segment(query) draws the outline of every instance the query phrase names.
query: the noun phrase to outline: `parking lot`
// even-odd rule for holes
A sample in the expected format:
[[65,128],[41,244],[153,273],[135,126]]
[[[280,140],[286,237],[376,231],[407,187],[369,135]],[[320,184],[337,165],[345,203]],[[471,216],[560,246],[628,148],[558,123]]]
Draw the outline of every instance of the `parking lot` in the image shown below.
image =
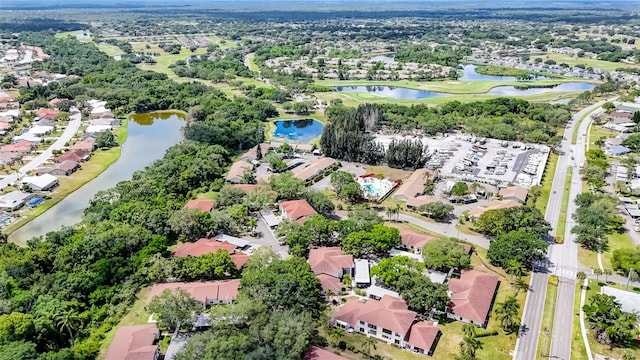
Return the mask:
[[[544,145],[534,144],[526,144],[457,134],[443,137],[413,137],[414,140],[420,140],[427,145],[432,156],[426,167],[434,170],[439,169],[441,177],[465,181],[485,183],[494,185],[507,184],[516,184],[529,188],[540,183],[549,154],[550,148]],[[378,135],[376,140],[386,146],[394,139],[403,139],[398,135]]]

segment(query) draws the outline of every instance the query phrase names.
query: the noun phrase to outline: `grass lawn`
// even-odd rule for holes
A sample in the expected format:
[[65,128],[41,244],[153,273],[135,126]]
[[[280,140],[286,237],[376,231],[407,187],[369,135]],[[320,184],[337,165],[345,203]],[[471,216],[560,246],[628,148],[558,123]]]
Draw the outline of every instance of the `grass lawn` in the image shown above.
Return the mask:
[[365,171],[367,174],[371,173],[384,176],[386,178],[393,180],[400,180],[408,178],[412,172],[404,170],[391,168],[386,166],[377,166],[365,165]]
[[[81,168],[75,173],[70,176],[64,176],[58,177],[59,185],[45,202],[26,213],[22,213],[20,218],[3,229],[3,232],[8,235],[15,231],[48,210],[71,193],[96,177],[110,166],[114,162],[118,159],[121,153],[121,146],[105,150],[98,150],[93,153],[89,161],[81,164]],[[122,124],[116,131],[115,137],[121,145],[127,137],[127,128],[128,120],[124,119]]]
[[[55,38],[65,38],[69,36],[74,37],[75,39],[76,36],[84,33],[84,30],[78,30],[74,31],[62,32],[55,34]],[[90,38],[88,39],[77,39],[80,41],[92,41]]]
[[553,326],[555,310],[557,299],[558,288],[557,284],[550,284],[547,287],[544,308],[542,316],[541,329],[542,332],[538,341],[537,354],[544,356],[549,354],[551,343],[551,339],[549,338],[545,341],[544,329],[549,329],[549,335],[553,334]]
[[[611,262],[614,250],[621,249],[635,249],[634,243],[627,232],[622,233],[615,233],[609,236],[609,249],[602,254],[602,258],[603,266],[607,269],[613,269]],[[630,230],[633,231],[633,229]]]
[[114,57],[112,56],[123,55],[124,53],[119,47],[109,44],[102,42],[98,44],[97,45],[98,49],[105,53],[109,56]]
[[[139,51],[148,52],[158,52],[163,55],[156,57],[156,64],[140,64],[139,67],[146,70],[150,70],[169,75],[175,75],[172,70],[169,69],[169,66],[179,60],[183,60],[193,55],[201,55],[206,53],[206,48],[199,48],[192,52],[188,49],[182,48],[179,54],[168,54],[164,53],[161,49],[157,48],[157,45],[149,44],[151,45],[151,49],[144,48]],[[146,45],[146,42],[141,44]],[[134,45],[134,51],[136,48]]]
[[600,60],[589,58],[580,58],[564,54],[550,53],[545,54],[547,55],[542,55],[543,60],[550,59],[555,61],[559,64],[561,63],[565,63],[572,66],[579,64],[583,64],[588,67],[598,68],[607,71],[612,71],[618,68],[623,67],[629,67],[636,68],[640,67],[640,65],[636,64],[629,64],[617,62],[612,62]]
[[[580,322],[580,316],[573,316],[573,330],[571,346],[571,354],[577,359],[588,359],[585,348],[581,333]],[[576,285],[574,299],[574,313],[578,313],[579,311],[581,295],[581,288],[582,282],[580,280]]]
[[550,153],[549,158],[549,162],[547,166],[543,175],[542,184],[540,194],[536,200],[535,207],[543,214],[545,213],[548,203],[551,191],[554,175],[556,170],[559,157],[559,154]]
[[601,125],[592,124],[589,135],[589,140],[588,149],[592,147],[597,147],[596,142],[601,139],[603,140],[606,139],[616,137],[617,133],[603,128]]
[[119,324],[106,334],[101,346],[100,353],[98,358],[100,359],[104,358],[105,353],[113,339],[119,326],[142,325],[146,324],[150,315],[145,311],[146,299],[152,287],[147,287],[140,290],[136,297],[136,300],[129,310],[129,311],[121,320]]
[[259,67],[258,66],[255,62],[255,54],[249,54],[248,57],[249,66],[250,70],[257,72],[259,71]]
[[567,210],[569,202],[571,182],[572,178],[572,167],[568,167],[563,190],[563,194],[560,212],[556,229],[556,238],[560,240],[560,244],[564,239],[566,230],[567,218]]

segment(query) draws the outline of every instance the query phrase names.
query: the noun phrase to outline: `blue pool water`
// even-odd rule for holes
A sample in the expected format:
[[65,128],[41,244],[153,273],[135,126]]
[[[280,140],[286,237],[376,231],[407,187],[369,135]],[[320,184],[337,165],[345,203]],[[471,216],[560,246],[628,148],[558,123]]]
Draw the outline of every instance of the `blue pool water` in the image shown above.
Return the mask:
[[299,120],[280,120],[275,122],[276,128],[273,135],[276,138],[284,139],[290,142],[306,143],[318,137],[322,134],[324,127],[322,123],[313,119],[303,119]]
[[446,94],[437,92],[422,90],[418,90],[406,88],[380,85],[374,86],[338,86],[334,88],[337,92],[359,92],[372,94],[384,97],[403,99],[421,99],[448,95]]
[[363,184],[362,186],[366,192],[370,194],[375,196],[379,196],[383,190],[379,189],[372,184]]

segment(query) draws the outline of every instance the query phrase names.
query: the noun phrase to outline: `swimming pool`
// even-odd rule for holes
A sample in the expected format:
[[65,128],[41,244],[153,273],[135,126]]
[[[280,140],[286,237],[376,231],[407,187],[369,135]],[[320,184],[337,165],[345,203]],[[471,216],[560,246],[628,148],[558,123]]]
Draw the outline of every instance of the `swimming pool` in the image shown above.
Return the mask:
[[396,186],[396,182],[386,179],[379,179],[375,177],[369,176],[359,177],[357,181],[363,191],[363,197],[369,200],[379,201],[386,197]]

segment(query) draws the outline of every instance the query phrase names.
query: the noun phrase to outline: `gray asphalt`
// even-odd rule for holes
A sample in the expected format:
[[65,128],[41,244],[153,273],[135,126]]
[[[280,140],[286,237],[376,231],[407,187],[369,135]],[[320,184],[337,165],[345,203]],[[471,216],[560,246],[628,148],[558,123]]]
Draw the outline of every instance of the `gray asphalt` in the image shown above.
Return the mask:
[[[550,357],[561,359],[569,359],[571,344],[573,304],[574,294],[573,287],[577,265],[577,246],[570,231],[572,224],[568,223],[566,229],[564,244],[551,244],[549,251],[549,262],[548,266],[541,264],[533,273],[521,323],[521,328],[514,353],[514,359],[531,360],[536,358],[537,345],[541,335],[544,336],[544,329],[540,329],[549,274],[557,274],[560,278],[559,291],[553,330],[551,337],[551,350]],[[588,118],[581,123],[577,145],[571,145],[571,140],[574,129],[581,117],[592,110],[601,106],[605,102],[599,102],[582,110],[573,116],[571,123],[566,126],[565,137],[561,144],[561,149],[563,153],[559,158],[545,215],[546,220],[551,224],[553,228],[550,235],[555,237],[555,233],[562,204],[562,194],[568,167],[573,166],[573,171],[570,202],[567,217],[569,223],[574,210],[573,200],[580,191],[580,181],[578,165],[584,161],[584,138],[580,135],[585,132],[588,125]],[[570,160],[573,155],[576,161]]]

